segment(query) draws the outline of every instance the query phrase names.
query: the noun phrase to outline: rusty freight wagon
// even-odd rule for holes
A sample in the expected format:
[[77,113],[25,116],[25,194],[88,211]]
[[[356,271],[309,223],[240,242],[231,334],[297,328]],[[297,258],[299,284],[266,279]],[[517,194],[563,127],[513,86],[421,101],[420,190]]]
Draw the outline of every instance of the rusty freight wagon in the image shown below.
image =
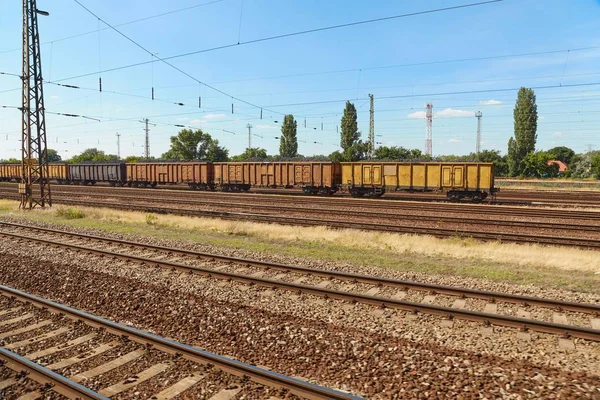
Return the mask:
[[126,178],[127,184],[131,186],[142,187],[150,186],[155,187],[159,184],[163,185],[168,184],[177,184],[181,183],[188,184],[189,188],[196,189],[207,190],[212,188],[213,184],[212,169],[210,164],[205,162],[167,162],[165,163],[134,163],[126,165]]
[[494,187],[494,163],[464,162],[457,163],[429,162],[418,163],[404,162],[356,162],[354,163],[341,163],[342,173],[342,185],[353,197],[361,197],[365,195],[379,197],[386,192],[399,191],[441,191],[446,192],[448,199],[456,201],[464,199],[469,199],[473,201],[480,201],[484,199],[490,194],[494,194],[498,189]]
[[336,191],[341,179],[341,173],[340,164],[327,162],[237,162],[233,163],[213,163],[214,184],[224,191],[247,191],[252,187],[269,187],[273,188],[282,187],[290,188],[295,187],[301,187],[306,193],[315,194],[332,194]]
[[125,163],[115,162],[117,163],[105,163],[75,164],[69,165],[69,179],[72,184],[93,185],[99,182],[104,182],[108,183],[112,186],[123,184],[125,176]]
[[21,168],[22,168],[21,164],[16,164],[0,163],[0,181],[4,181],[6,182],[13,181],[17,181],[17,182],[21,180]]
[[48,167],[48,179],[55,182],[59,184],[68,184],[70,181],[69,167],[71,167],[66,163],[51,163]]

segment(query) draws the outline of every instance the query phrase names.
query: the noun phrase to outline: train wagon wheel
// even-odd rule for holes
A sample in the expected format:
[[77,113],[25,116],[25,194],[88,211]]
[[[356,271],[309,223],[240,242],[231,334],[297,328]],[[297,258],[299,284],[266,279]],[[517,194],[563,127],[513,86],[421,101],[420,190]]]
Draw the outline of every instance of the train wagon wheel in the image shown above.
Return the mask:
[[158,183],[157,182],[153,182],[151,185],[152,188],[156,188]]

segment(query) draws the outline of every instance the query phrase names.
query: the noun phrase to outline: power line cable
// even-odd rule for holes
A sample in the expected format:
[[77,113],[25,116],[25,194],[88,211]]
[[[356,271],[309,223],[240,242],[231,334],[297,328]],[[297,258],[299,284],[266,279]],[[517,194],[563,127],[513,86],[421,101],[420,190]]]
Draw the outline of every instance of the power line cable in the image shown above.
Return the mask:
[[[330,30],[353,26],[378,22],[395,19],[441,12],[472,7],[480,6],[503,1],[504,0],[490,0],[480,2],[428,10],[410,13],[359,21],[300,31],[272,36],[219,46],[185,53],[161,58],[159,61],[169,60],[204,53],[240,46],[290,37],[307,34]],[[151,60],[127,65],[81,75],[61,79],[56,81],[61,81],[94,75],[101,73],[125,69],[148,64],[157,61]]]
[[[156,18],[189,10],[217,3],[224,1],[225,0],[215,0],[205,3],[198,4],[191,6],[187,7],[169,11],[138,19],[122,23],[115,25],[117,27],[124,26]],[[41,43],[42,45],[55,43],[96,33],[100,30],[101,31],[111,29],[107,27],[98,30],[90,31],[61,38]],[[21,50],[21,48],[14,48],[16,49],[4,50],[0,51],[0,54],[2,54]]]

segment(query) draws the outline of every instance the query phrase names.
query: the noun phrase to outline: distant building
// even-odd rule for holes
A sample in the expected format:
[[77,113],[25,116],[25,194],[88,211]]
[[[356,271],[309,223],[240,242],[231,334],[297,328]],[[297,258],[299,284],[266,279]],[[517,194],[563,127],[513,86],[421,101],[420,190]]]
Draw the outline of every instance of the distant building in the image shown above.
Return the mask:
[[568,168],[566,164],[559,160],[549,160],[547,163],[548,166],[555,164],[558,165],[558,172],[561,174],[568,170]]

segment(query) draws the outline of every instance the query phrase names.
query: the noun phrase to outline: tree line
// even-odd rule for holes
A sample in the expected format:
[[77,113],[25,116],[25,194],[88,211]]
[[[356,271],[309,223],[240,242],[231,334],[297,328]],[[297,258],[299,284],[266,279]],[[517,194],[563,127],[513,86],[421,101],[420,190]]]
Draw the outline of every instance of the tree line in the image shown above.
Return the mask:
[[[535,94],[532,89],[523,87],[519,90],[513,113],[514,125],[514,135],[509,139],[507,153],[504,157],[499,150],[487,150],[462,156],[450,155],[443,155],[432,158],[424,154],[420,150],[394,146],[382,146],[375,149],[373,159],[385,161],[445,161],[492,162],[496,164],[497,176],[522,177],[557,177],[559,172],[557,165],[548,161],[559,160],[568,166],[565,177],[587,178],[594,177],[600,180],[600,151],[577,154],[570,148],[563,146],[556,147],[546,151],[536,151],[538,114]],[[189,161],[196,160],[216,162],[231,161],[253,161],[304,160],[341,162],[367,160],[370,153],[370,143],[361,139],[362,134],[358,129],[356,108],[353,103],[347,100],[340,123],[340,149],[328,155],[319,155],[305,157],[298,153],[297,122],[292,114],[285,115],[281,127],[279,154],[270,156],[264,148],[248,148],[241,154],[230,156],[228,149],[222,146],[207,132],[200,130],[183,129],[170,138],[170,149],[158,159],[150,158],[154,161]],[[91,148],[65,161],[70,163],[119,161],[119,157],[95,148]],[[55,150],[48,149],[49,162],[63,161]],[[144,157],[130,156],[123,160],[129,162],[144,161]],[[0,162],[21,162],[16,159],[8,159]]]

